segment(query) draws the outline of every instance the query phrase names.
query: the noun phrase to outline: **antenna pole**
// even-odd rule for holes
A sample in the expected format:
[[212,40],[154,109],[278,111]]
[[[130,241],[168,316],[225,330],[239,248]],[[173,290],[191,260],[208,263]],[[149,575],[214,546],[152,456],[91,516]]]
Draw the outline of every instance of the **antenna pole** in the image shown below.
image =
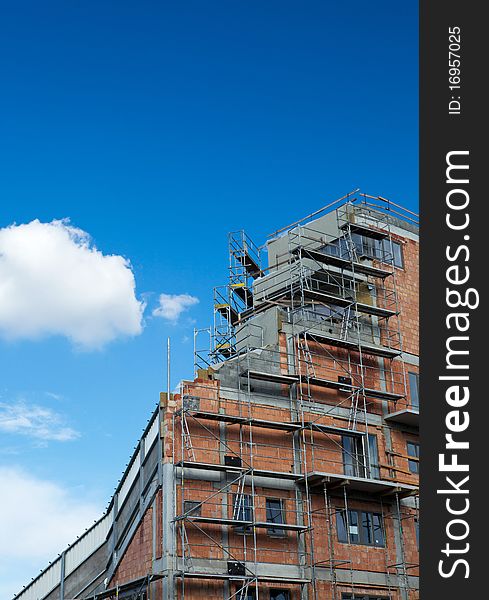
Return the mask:
[[170,379],[170,352],[171,348],[170,343],[170,337],[168,337],[167,340],[167,403],[171,402],[170,401],[170,392],[171,388]]

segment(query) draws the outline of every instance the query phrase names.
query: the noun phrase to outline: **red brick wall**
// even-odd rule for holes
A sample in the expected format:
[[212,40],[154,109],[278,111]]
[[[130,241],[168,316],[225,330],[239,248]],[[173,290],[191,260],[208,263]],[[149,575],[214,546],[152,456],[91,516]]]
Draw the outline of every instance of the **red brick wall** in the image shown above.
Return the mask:
[[403,342],[403,350],[412,354],[419,355],[419,243],[407,238],[399,238],[402,244],[404,261],[404,268],[396,268],[396,284],[399,300],[401,312],[401,331]]

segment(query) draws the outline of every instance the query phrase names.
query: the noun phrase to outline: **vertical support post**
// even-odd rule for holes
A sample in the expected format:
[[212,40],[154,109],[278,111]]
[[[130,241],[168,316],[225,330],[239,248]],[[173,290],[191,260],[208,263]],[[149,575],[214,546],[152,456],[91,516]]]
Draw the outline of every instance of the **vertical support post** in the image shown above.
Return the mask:
[[118,536],[118,525],[117,521],[118,511],[118,501],[119,495],[117,491],[113,497],[112,520],[112,527],[109,542],[110,568],[112,572],[115,567],[116,561],[115,549],[116,547]]
[[[175,554],[175,537],[176,531],[174,519],[176,515],[175,506],[175,468],[173,462],[164,462],[161,466],[161,482],[163,495],[162,498],[162,513],[161,517],[162,521],[162,571],[167,575],[162,581],[162,600],[172,600],[175,596],[174,590]],[[171,394],[171,345],[170,336],[167,339],[167,379],[166,383],[167,393],[167,402],[170,402]],[[164,458],[163,447],[160,456],[160,465]],[[173,451],[173,461],[176,459]],[[175,430],[171,434],[175,436]]]
[[167,340],[167,402],[171,401],[170,400],[171,384],[170,376],[171,376],[170,370],[171,350],[171,346],[170,337],[168,337]]
[[144,506],[144,500],[143,496],[144,488],[144,467],[145,453],[146,451],[144,438],[141,438],[139,445],[139,504],[141,516],[143,514]]
[[175,525],[174,520],[175,516],[174,477],[174,465],[171,463],[164,463],[162,469],[162,488],[164,491],[162,502],[162,570],[167,576],[163,579],[163,600],[173,600],[174,596],[174,573],[175,567],[174,563],[175,555]]
[[335,553],[333,531],[333,513],[326,483],[324,483],[324,489],[323,487],[325,505],[326,517],[328,532],[328,545],[330,565],[330,573],[332,589],[332,600],[337,600],[337,581],[336,572]]
[[65,600],[65,561],[66,551],[63,551],[61,555],[60,576],[60,591],[59,600]]
[[398,574],[398,578],[402,578],[402,586],[399,586],[402,600],[408,600],[409,596],[409,580],[406,566],[404,538],[403,528],[401,514],[400,502],[398,492],[395,495],[395,506],[397,525],[397,532],[398,536],[396,541],[398,561],[401,567],[401,575],[399,575],[399,569],[397,569]]

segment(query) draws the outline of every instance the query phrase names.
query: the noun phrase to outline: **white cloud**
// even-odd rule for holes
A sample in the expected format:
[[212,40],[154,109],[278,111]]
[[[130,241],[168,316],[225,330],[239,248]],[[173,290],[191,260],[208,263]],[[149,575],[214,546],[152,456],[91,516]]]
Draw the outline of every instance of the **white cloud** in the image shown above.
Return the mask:
[[80,499],[79,490],[66,489],[57,483],[37,478],[16,467],[0,467],[0,481],[9,483],[2,486],[0,497],[0,528],[3,540],[8,540],[8,544],[0,544],[0,597],[8,599],[18,592],[34,576],[80,535],[102,514],[100,508],[91,502]]
[[197,304],[200,301],[195,297],[188,294],[181,294],[175,295],[162,293],[159,297],[159,305],[152,313],[154,316],[163,318],[171,322],[176,323],[183,312],[192,306]]
[[102,254],[93,244],[87,233],[70,225],[67,220],[45,223],[35,220],[27,224],[15,225],[0,229],[0,336],[9,339],[31,339],[49,335],[64,335],[76,345],[85,349],[97,348],[120,336],[132,336],[141,333],[144,304],[136,298],[134,277],[129,261],[122,256]]
[[58,413],[48,408],[39,406],[34,404],[29,405],[22,401],[12,403],[0,402],[0,431],[7,433],[14,434],[26,435],[33,438],[45,441],[70,441],[78,438],[80,433],[65,425],[63,417]]

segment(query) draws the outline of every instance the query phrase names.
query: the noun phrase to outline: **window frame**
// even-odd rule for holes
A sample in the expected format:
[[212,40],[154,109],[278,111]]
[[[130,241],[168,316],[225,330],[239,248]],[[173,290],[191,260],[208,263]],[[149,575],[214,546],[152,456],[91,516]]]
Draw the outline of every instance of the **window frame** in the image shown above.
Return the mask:
[[[359,509],[342,509],[336,512],[336,525],[338,542],[343,543],[380,548],[386,548],[386,540],[384,522],[381,513],[370,511],[366,511]],[[365,540],[364,515],[367,515],[366,521],[368,522],[369,533],[371,541]],[[375,535],[376,528],[375,523],[376,519],[381,532],[381,542],[376,542]],[[351,531],[352,526],[356,528],[356,533]],[[347,520],[343,517],[347,514]],[[342,530],[340,536],[340,525]]]
[[367,441],[369,457],[367,468],[368,474],[370,478],[376,479],[380,479],[380,464],[378,446],[378,439],[376,434],[368,433],[367,436]]
[[363,443],[360,437],[345,434],[341,436],[342,459],[343,463],[343,471],[345,475],[349,476],[365,478],[367,468]]
[[[351,238],[353,248],[349,248],[344,237],[340,237],[327,243],[318,249],[325,254],[342,258],[348,260],[355,260],[355,253],[360,257],[364,257],[370,260],[374,260],[386,264],[391,264],[397,268],[404,269],[405,265],[403,246],[402,242],[387,237],[381,240],[375,240],[374,238],[358,233],[352,233]],[[389,259],[390,255],[393,258]]]
[[369,433],[366,438],[368,457],[368,461],[365,453],[365,449],[363,439],[356,436],[346,435],[342,435],[341,443],[342,451],[343,471],[345,475],[369,479],[380,479],[380,466],[377,435]]
[[[276,522],[269,519],[269,505],[268,507],[269,502],[277,502],[279,505],[279,513],[282,520],[276,524],[279,525],[286,525],[284,499],[279,497],[266,497],[265,501],[266,517],[266,522],[274,523]],[[272,537],[284,537],[286,534],[286,529],[279,527],[268,527],[267,530],[267,534]],[[278,510],[276,509],[270,509],[271,510]]]
[[[420,443],[412,440],[406,440],[406,448],[408,459],[408,466],[410,473],[414,474],[419,475],[419,467],[420,447]],[[410,453],[410,446],[416,449],[414,454]],[[417,460],[411,460],[415,458]]]
[[394,249],[393,254],[393,266],[402,269],[404,269],[404,261],[403,244],[400,242],[392,240],[392,244],[393,248],[398,248],[399,265],[396,261],[396,252]]
[[[252,524],[253,520],[253,500],[251,494],[240,494],[232,493],[232,518],[237,521],[246,521]],[[234,526],[234,530],[236,533],[251,534],[253,529],[251,524],[238,524]],[[243,506],[237,509],[238,511],[236,517],[234,517],[237,500],[240,495],[243,499]],[[250,518],[246,518],[248,514]]]
[[[381,257],[377,259],[384,263],[391,264],[395,267],[400,269],[404,269],[405,262],[404,259],[403,246],[402,242],[393,239],[385,238],[379,242],[379,253]],[[386,256],[392,256],[391,260],[386,260]],[[397,248],[398,252],[395,252]]]
[[[408,371],[408,375],[409,387],[410,394],[411,406],[419,410],[419,373],[412,371]],[[415,391],[415,393],[412,392]]]

